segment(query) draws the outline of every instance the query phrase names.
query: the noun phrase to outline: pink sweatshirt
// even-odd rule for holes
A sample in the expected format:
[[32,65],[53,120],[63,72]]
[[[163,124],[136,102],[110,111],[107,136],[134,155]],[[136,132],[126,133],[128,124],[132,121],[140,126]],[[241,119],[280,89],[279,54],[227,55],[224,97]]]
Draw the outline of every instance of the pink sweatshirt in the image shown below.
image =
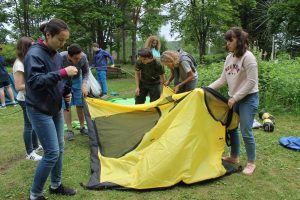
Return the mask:
[[242,99],[247,95],[253,93],[258,92],[258,69],[256,59],[254,55],[250,51],[246,51],[242,57],[238,58],[231,53],[228,55],[224,64],[224,68],[222,73],[219,79],[208,86],[214,89],[218,89],[223,86],[227,83],[229,88],[228,95],[238,101]]

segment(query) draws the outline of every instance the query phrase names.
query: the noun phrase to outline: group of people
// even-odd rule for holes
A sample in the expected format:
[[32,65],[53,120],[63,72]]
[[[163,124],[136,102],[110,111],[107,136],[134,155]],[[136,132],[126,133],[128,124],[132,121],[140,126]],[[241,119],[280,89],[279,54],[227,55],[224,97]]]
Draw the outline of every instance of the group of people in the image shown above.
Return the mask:
[[[147,94],[150,98],[150,103],[160,98],[161,93],[163,85],[168,86],[174,79],[174,93],[180,93],[190,91],[197,87],[198,80],[198,76],[196,63],[193,57],[189,54],[181,49],[177,51],[173,51],[169,50],[164,52],[160,56],[160,42],[158,37],[154,36],[150,36],[147,40],[144,48],[143,48],[138,51],[138,60],[135,67],[135,80],[136,84],[135,99],[135,104],[141,104],[145,103]],[[165,78],[165,73],[164,66],[167,66],[170,70],[171,74],[167,81]]]
[[[57,50],[63,47],[70,34],[68,25],[60,19],[53,19],[39,27],[45,38],[33,43],[32,38],[22,37],[17,44],[17,58],[14,64],[13,71],[17,90],[19,91],[17,99],[23,110],[24,118],[24,138],[27,154],[36,157],[32,160],[40,160],[35,173],[29,199],[34,200],[44,200],[43,191],[46,180],[50,176],[49,192],[53,194],[66,195],[75,195],[77,191],[62,185],[62,175],[64,144],[64,118],[68,128],[68,140],[73,140],[75,136],[71,124],[71,113],[70,106],[75,104],[80,124],[80,132],[83,136],[88,134],[84,125],[83,104],[82,100],[87,94],[86,86],[89,73],[87,56],[82,51],[81,47],[77,44],[70,45],[66,51],[59,53]],[[258,77],[256,57],[248,50],[248,34],[240,28],[233,27],[225,33],[226,49],[229,53],[224,64],[224,69],[219,79],[208,86],[214,89],[218,89],[227,84],[229,89],[229,95],[228,106],[240,114],[240,127],[245,145],[248,159],[247,164],[243,171],[244,174],[251,175],[255,169],[256,152],[255,142],[252,130],[252,125],[259,102],[258,93]],[[146,95],[150,95],[150,102],[155,101],[160,97],[163,85],[168,86],[174,79],[174,92],[179,93],[192,90],[197,87],[198,79],[197,67],[193,58],[181,49],[177,51],[166,51],[160,54],[160,41],[156,36],[150,36],[147,41],[145,47],[138,51],[138,60],[135,66],[135,81],[136,85],[135,96],[135,104],[145,104]],[[95,53],[94,61],[98,79],[102,89],[102,95],[106,99],[107,92],[106,73],[107,63],[101,59],[108,56],[114,66],[113,58],[105,51],[100,48],[95,42],[92,46]],[[239,163],[240,145],[239,133],[237,129],[231,133],[231,152],[229,156],[223,157],[224,160],[235,164]],[[43,158],[35,153],[39,147],[37,137],[44,152]],[[170,76],[166,81],[164,65],[170,69]],[[0,78],[1,89],[8,85]],[[0,65],[4,62],[0,56]]]

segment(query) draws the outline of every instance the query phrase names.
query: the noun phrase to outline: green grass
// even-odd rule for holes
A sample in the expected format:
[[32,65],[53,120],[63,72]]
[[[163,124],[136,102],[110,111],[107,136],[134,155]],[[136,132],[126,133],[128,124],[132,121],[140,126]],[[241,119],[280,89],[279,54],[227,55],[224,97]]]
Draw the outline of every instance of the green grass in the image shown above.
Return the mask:
[[[267,133],[260,130],[255,130],[255,136],[257,144],[257,169],[253,176],[249,177],[241,174],[234,174],[230,176],[186,186],[178,185],[165,190],[151,191],[122,191],[108,190],[96,191],[84,190],[79,184],[88,182],[90,174],[90,154],[88,138],[80,135],[76,130],[76,139],[71,142],[66,141],[65,146],[63,177],[63,184],[76,188],[77,192],[76,196],[69,198],[76,199],[88,199],[117,200],[121,199],[130,200],[150,200],[154,199],[169,200],[190,200],[203,199],[216,200],[245,199],[256,199],[295,200],[300,199],[300,186],[299,182],[300,172],[300,152],[293,151],[282,147],[277,143],[280,137],[293,135],[300,138],[300,116],[288,113],[272,113],[276,119],[276,128],[274,133]],[[0,165],[0,199],[27,199],[32,182],[37,163],[25,160],[25,153],[22,133],[23,125],[23,120],[21,108],[19,106],[15,108],[9,107],[5,110],[0,110],[0,150],[1,154]],[[119,97],[129,98],[134,96],[134,91],[135,87],[134,78],[129,75],[127,79],[108,79],[109,91],[115,91],[119,93]],[[49,179],[45,186],[45,195],[51,199],[68,199],[65,197],[50,195],[47,190],[49,183]],[[245,153],[244,146],[242,143],[241,148],[241,163],[245,165]],[[73,119],[76,120],[77,118],[73,109]]]

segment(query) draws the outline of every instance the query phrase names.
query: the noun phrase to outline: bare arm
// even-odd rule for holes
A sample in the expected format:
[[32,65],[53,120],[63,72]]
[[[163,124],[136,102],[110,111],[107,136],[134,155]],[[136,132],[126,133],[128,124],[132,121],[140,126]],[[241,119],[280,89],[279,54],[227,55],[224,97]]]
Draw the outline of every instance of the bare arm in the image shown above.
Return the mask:
[[17,73],[16,71],[14,75],[15,79],[15,86],[17,91],[21,91],[25,90],[25,84],[24,77],[24,73],[20,71],[17,71]]
[[140,87],[139,86],[141,75],[141,71],[135,71],[135,75],[136,89],[135,94],[136,92],[136,96],[139,96],[140,92]]
[[174,77],[174,71],[172,68],[170,72],[171,72],[171,74],[169,78],[169,79],[163,84],[167,86],[173,81]]

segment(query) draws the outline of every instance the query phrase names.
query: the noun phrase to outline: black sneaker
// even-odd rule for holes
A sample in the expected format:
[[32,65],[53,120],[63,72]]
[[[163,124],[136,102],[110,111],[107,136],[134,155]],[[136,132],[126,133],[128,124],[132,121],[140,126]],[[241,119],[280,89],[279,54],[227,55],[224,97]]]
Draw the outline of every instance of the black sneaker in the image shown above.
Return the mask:
[[49,193],[52,194],[56,194],[68,196],[72,196],[76,194],[76,191],[70,188],[65,187],[61,184],[58,188],[54,189],[51,188],[51,186],[49,186]]
[[75,139],[75,135],[73,131],[72,130],[68,130],[67,133],[67,140],[70,141],[74,140]]
[[86,136],[88,136],[88,131],[85,127],[82,127],[81,129],[80,127],[80,131],[81,135]]
[[[47,200],[44,196],[40,196],[35,200]],[[29,196],[28,200],[31,200]]]

